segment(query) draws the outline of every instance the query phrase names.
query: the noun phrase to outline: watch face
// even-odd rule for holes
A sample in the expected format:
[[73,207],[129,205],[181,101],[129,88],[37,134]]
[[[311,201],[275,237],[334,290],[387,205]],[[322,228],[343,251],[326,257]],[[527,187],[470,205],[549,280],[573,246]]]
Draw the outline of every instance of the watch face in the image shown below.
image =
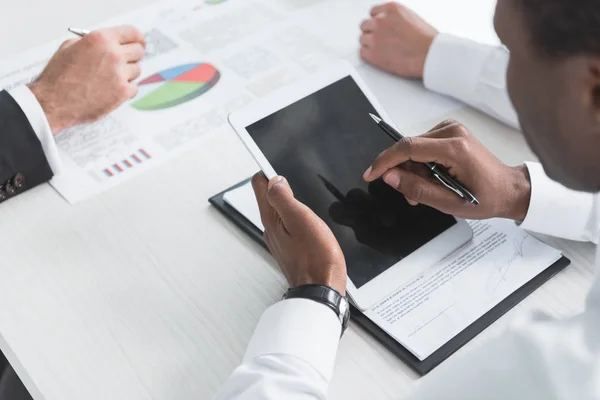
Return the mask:
[[349,304],[347,299],[346,298],[342,298],[339,305],[340,314],[345,315],[349,310]]

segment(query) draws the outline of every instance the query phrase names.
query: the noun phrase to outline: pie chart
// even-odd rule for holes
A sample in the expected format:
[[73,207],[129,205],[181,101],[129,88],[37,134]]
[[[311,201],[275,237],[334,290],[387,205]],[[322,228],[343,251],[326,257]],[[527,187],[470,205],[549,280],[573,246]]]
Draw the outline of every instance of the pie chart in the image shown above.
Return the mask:
[[143,111],[161,110],[176,106],[197,98],[208,91],[217,84],[220,78],[220,73],[213,65],[206,63],[191,63],[170,68],[154,74],[142,80],[138,83],[139,93],[132,105],[133,108]]

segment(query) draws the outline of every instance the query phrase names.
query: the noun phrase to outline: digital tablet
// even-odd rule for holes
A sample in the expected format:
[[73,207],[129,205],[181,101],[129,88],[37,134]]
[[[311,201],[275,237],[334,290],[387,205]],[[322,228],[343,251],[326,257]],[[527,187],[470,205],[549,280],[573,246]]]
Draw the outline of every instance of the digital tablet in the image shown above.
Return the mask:
[[286,177],[299,201],[304,203],[326,222],[339,242],[345,256],[348,270],[348,292],[354,304],[362,310],[368,309],[423,271],[456,250],[472,238],[472,231],[466,222],[422,205],[414,207],[409,205],[401,194],[380,180],[367,184],[361,176],[379,153],[394,143],[370,118],[369,113],[375,114],[387,121],[392,121],[350,64],[345,62],[339,62],[262,100],[254,103],[230,115],[229,121],[262,170],[269,179],[279,174]]

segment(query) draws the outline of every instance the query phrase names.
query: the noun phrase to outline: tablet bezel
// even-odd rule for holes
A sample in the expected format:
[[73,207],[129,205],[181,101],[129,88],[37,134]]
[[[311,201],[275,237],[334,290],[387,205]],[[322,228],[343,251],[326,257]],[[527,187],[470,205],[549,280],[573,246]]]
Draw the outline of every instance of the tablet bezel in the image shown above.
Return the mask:
[[[270,179],[278,175],[246,129],[250,125],[350,75],[373,106],[381,118],[394,125],[392,120],[371,92],[358,73],[347,61],[340,61],[312,75],[306,79],[279,90],[268,97],[255,102],[229,115],[229,122],[237,134],[266,176]],[[456,218],[457,223],[358,289],[348,276],[347,290],[355,305],[363,311],[369,309],[378,303],[386,296],[398,289],[424,271],[458,249],[472,239],[473,233],[467,222]]]

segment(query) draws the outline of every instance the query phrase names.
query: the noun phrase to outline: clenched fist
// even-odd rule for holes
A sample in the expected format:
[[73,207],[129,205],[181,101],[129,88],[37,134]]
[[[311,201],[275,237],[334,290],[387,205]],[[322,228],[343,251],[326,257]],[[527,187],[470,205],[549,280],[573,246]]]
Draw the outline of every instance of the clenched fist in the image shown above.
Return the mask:
[[432,43],[438,32],[437,30],[426,22],[414,12],[405,6],[397,3],[388,3],[372,8],[371,13],[371,18],[363,22],[361,26],[362,34],[360,38],[361,47],[360,54],[364,60],[380,68],[402,77],[423,78],[426,58]]
[[132,81],[139,77],[141,73],[139,63],[145,53],[145,42],[144,35],[131,25],[94,31],[82,38],[64,42],[41,74],[29,87],[40,103],[45,113],[52,131],[55,134],[72,126],[96,121],[115,109],[125,101],[136,96],[138,88]]

